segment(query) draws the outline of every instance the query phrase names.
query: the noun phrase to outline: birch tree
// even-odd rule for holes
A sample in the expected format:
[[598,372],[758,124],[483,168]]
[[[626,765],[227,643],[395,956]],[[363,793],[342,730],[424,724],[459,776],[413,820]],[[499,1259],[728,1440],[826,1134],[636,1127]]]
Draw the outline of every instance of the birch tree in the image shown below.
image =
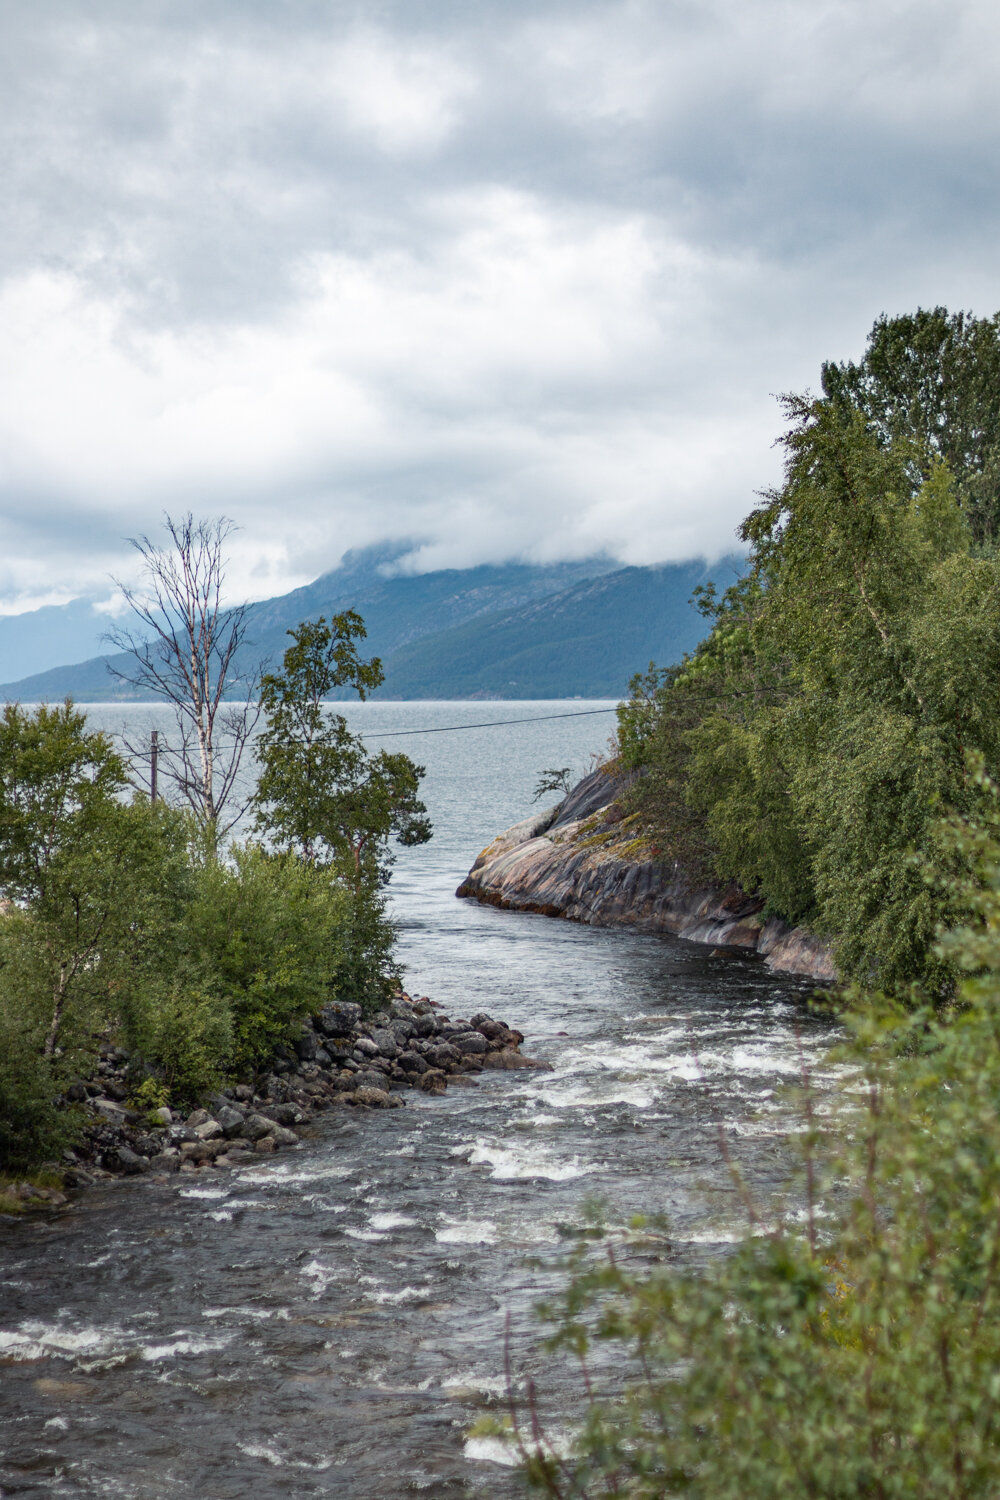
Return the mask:
[[[166,543],[161,544],[144,535],[128,539],[141,558],[141,581],[136,587],[114,580],[132,615],[132,623],[109,631],[108,641],[131,659],[128,666],[110,668],[117,678],[141,694],[169,704],[174,716],[175,734],[159,747],[159,773],[194,813],[206,836],[207,847],[214,852],[244,811],[247,799],[237,793],[242,757],[259,719],[260,664],[247,665],[248,605],[223,605],[226,565],[225,546],[236,525],[226,517],[196,521],[190,512],[178,519],[165,516]],[[133,758],[142,753],[139,745],[127,743]]]

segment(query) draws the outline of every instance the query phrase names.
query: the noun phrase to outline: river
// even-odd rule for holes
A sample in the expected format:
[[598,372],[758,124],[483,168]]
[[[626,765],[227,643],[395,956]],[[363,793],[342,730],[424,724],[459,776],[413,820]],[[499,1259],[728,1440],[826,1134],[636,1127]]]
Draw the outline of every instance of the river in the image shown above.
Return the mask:
[[[367,703],[346,710],[373,744],[405,749],[428,768],[424,794],[437,831],[429,846],[401,852],[391,889],[409,990],[442,1001],[453,1018],[486,1010],[526,1034],[525,1052],[550,1060],[554,1071],[483,1074],[477,1086],[434,1097],[408,1094],[406,1109],[324,1115],[298,1149],[226,1174],[98,1185],[53,1214],[0,1223],[0,1495],[121,1498],[125,1500],[270,1500],[274,1497],[498,1497],[523,1493],[495,1441],[468,1436],[479,1413],[504,1409],[506,1324],[516,1392],[535,1377],[556,1427],[573,1425],[576,1378],[544,1366],[533,1304],[557,1285],[566,1227],[578,1224],[585,1200],[601,1200],[611,1235],[627,1249],[631,1216],[659,1210],[670,1217],[670,1246],[634,1253],[697,1257],[718,1253],[742,1228],[739,1201],[720,1151],[720,1129],[753,1192],[765,1201],[781,1191],[787,1168],[786,1132],[796,1118],[782,1091],[822,1058],[832,1025],[806,1008],[807,984],[769,975],[759,960],[725,956],[669,938],[587,928],[457,901],[453,891],[479,850],[497,831],[528,814],[538,771],[567,764],[582,773],[615,725],[606,703]],[[537,724],[379,740],[379,734],[542,716]],[[93,709],[92,720],[113,729],[121,710]]]

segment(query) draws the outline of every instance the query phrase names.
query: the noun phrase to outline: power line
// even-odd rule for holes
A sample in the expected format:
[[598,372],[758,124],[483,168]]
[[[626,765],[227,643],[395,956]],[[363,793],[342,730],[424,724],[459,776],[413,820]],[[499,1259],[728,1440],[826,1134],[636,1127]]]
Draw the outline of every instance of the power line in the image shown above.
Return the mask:
[[[447,732],[456,732],[486,728],[528,724],[572,718],[617,713],[617,706],[598,710],[573,711],[554,715],[533,716],[514,720],[491,721],[403,730],[367,733],[363,730],[357,731],[362,739],[378,739]],[[237,742],[221,739],[215,739],[216,748],[234,748]],[[114,738],[125,739],[125,731],[104,731]],[[164,738],[160,746],[161,750],[174,754]],[[253,741],[252,737],[247,743],[252,750]],[[126,731],[130,735],[136,731]]]
[[362,738],[381,738],[445,732],[452,732],[510,725],[517,725],[577,717],[597,715],[617,712],[617,707],[598,710],[578,711],[554,715],[536,716],[514,720],[487,721],[475,723],[376,733],[366,735],[362,732]]

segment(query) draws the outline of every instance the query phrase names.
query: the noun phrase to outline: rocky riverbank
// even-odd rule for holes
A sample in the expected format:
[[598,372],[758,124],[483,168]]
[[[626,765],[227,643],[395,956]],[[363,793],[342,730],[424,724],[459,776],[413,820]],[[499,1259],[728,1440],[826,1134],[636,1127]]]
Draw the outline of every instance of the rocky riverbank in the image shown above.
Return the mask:
[[[269,1070],[252,1083],[241,1083],[204,1101],[206,1106],[188,1112],[163,1107],[141,1111],[130,1104],[127,1052],[105,1047],[94,1078],[74,1085],[68,1103],[89,1116],[81,1141],[56,1165],[66,1187],[84,1187],[102,1179],[147,1174],[192,1173],[242,1164],[298,1144],[301,1132],[318,1113],[337,1107],[386,1108],[402,1106],[407,1089],[440,1095],[449,1086],[475,1086],[477,1073],[551,1066],[521,1054],[522,1034],[486,1014],[452,1020],[431,1000],[400,994],[383,1010],[366,1018],[358,1004],[333,1002],[305,1022],[295,1045],[279,1048]],[[57,1206],[67,1200],[60,1189],[23,1182],[4,1189],[8,1207]]]
[[637,839],[617,800],[622,785],[602,767],[582,780],[559,805],[510,828],[483,850],[456,894],[512,910],[540,913],[599,926],[626,926],[640,930],[668,933],[710,946],[757,952],[772,970],[809,976],[824,984],[835,983],[837,976],[829,944],[802,929],[763,915],[764,902],[733,885],[725,888],[692,885],[677,866],[660,860]]

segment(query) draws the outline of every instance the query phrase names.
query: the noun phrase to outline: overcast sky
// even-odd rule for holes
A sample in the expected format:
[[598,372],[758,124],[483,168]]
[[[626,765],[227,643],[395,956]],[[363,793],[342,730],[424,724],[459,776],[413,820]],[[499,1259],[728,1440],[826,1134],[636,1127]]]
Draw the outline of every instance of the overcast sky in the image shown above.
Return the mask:
[[940,303],[988,314],[997,310],[1000,10],[994,0],[378,0],[0,0],[0,90],[3,232],[0,236],[0,611],[109,591],[107,574],[129,568],[123,536],[156,527],[163,511],[232,516],[241,526],[229,573],[234,597],[278,594],[335,565],[345,548],[409,537],[417,569],[520,557],[538,561],[608,552],[634,563],[731,551],[736,523],[778,471],[776,392],[816,385],[822,359],[858,356],[875,315]]

